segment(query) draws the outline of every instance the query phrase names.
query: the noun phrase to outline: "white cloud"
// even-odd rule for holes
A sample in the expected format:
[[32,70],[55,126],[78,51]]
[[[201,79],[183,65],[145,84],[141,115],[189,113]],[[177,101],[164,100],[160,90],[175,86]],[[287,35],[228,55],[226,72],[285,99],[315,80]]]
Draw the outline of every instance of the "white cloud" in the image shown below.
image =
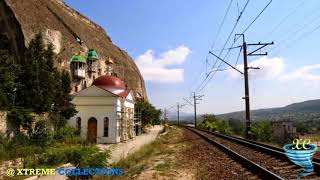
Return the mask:
[[139,56],[136,60],[137,65],[145,80],[167,83],[183,82],[184,78],[184,70],[180,68],[169,68],[170,65],[176,65],[183,64],[187,58],[187,57],[191,52],[191,50],[187,47],[182,45],[174,49],[169,50],[159,55],[159,57],[155,57],[154,52],[151,50],[146,51],[145,53]]
[[[266,57],[262,57],[258,59],[251,62],[248,66],[251,67],[258,67],[261,69],[255,70],[250,70],[250,78],[265,79],[273,79],[278,77],[283,73],[285,68],[285,64],[283,59],[279,57],[270,58]],[[230,77],[235,78],[240,78],[241,76],[242,75],[238,72],[232,69],[230,69],[229,72]],[[235,67],[243,72],[243,64],[240,64]]]
[[320,64],[313,64],[315,65],[310,65],[304,66],[292,72],[287,74],[280,77],[280,80],[290,81],[295,80],[299,80],[311,82],[320,82],[320,74],[314,74],[314,72],[312,71],[318,70],[319,73],[320,71]]

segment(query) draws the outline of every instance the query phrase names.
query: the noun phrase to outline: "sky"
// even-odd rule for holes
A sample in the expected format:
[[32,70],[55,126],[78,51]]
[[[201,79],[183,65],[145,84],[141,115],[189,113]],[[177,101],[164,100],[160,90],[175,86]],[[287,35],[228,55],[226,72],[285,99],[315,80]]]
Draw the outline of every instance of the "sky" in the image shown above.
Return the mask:
[[[249,1],[229,41],[227,41],[229,35],[247,1],[247,0],[203,0],[163,0],[159,1],[141,0],[130,1],[118,0],[92,0],[88,2],[76,0],[64,0],[67,4],[104,28],[115,44],[125,50],[134,59],[142,74],[146,84],[149,101],[158,108],[169,108],[174,112],[177,102],[186,104],[183,98],[189,99],[193,91],[200,95],[204,95],[203,100],[199,101],[198,113],[211,113],[218,114],[242,110],[244,109],[244,86],[243,77],[236,71],[221,63],[217,72],[202,90],[198,91],[202,81],[211,70],[216,60],[212,55],[208,55],[209,50],[223,58],[243,72],[243,58],[239,48],[233,48],[227,56],[227,50],[221,51],[226,43],[225,49],[231,47],[236,33],[242,33],[262,10],[270,0]],[[320,99],[320,47],[318,43],[320,39],[320,0],[274,0],[245,33],[245,40],[248,44],[261,42],[266,43],[274,41],[274,45],[263,48],[259,53],[269,52],[267,56],[248,56],[249,66],[261,68],[258,70],[249,70],[251,105],[251,109],[277,107],[312,99]],[[193,113],[193,106],[184,106],[181,110],[187,113]],[[230,2],[230,7],[219,33],[219,29]],[[240,37],[233,45],[238,46],[243,43]],[[252,52],[257,47],[249,46],[247,51]]]

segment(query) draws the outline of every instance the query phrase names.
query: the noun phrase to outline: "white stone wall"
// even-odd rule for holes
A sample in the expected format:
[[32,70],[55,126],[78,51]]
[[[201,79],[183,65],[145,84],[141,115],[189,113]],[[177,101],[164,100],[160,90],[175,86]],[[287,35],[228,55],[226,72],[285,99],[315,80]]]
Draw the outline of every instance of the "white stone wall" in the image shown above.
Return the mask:
[[6,119],[7,115],[7,111],[0,111],[0,133],[6,133],[7,129],[7,123]]
[[[69,120],[69,124],[77,128],[76,118],[79,117],[81,118],[81,136],[86,139],[87,137],[88,120],[93,117],[97,119],[97,143],[115,143],[119,142],[117,136],[117,125],[116,106],[116,97],[75,97],[73,101],[76,104],[76,108],[78,112],[76,115]],[[109,137],[103,137],[104,133],[104,120],[105,116],[109,118]]]

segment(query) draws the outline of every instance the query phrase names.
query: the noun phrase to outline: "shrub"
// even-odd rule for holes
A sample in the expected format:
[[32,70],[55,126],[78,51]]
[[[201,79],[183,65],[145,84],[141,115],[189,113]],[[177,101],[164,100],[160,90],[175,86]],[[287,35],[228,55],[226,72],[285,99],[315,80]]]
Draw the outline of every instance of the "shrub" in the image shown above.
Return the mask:
[[260,141],[265,142],[270,142],[272,140],[272,136],[273,132],[271,122],[265,121],[260,121],[262,122],[257,122],[252,125],[251,130],[251,134],[252,132],[253,137]]
[[0,160],[9,158],[8,151],[6,149],[8,140],[6,136],[4,134],[0,133]]
[[20,127],[21,127],[28,131],[28,133],[31,129],[32,122],[34,121],[32,116],[30,115],[30,111],[22,108],[15,108],[10,111],[11,112],[7,115],[7,119],[9,123],[14,129],[13,129],[15,134],[18,134],[20,131]]
[[86,145],[86,141],[80,137],[80,133],[79,129],[68,126],[66,126],[62,128],[53,133],[53,139],[58,142],[69,144],[74,144],[78,143]]
[[225,121],[217,119],[214,115],[206,114],[207,115],[203,115],[204,121],[198,126],[201,128],[207,129],[211,131],[218,131],[224,134],[228,134],[227,135],[231,134],[231,128],[230,128],[228,123]]
[[30,133],[31,141],[34,143],[41,145],[45,145],[49,143],[50,139],[49,134],[49,129],[48,131],[47,126],[45,120],[40,119],[42,120],[37,121],[33,130],[31,134]]
[[156,109],[153,105],[146,101],[142,99],[138,99],[136,102],[135,108],[135,112],[136,112],[141,114],[141,119],[142,125],[143,127],[147,125],[148,124],[160,124],[160,117],[162,113],[161,110]]
[[21,133],[16,134],[13,138],[9,139],[8,137],[7,141],[13,145],[17,145],[26,146],[31,144],[30,141],[29,136],[25,134]]
[[238,119],[236,119],[230,118],[228,121],[228,123],[233,133],[234,132],[236,134],[241,135],[243,134],[245,127],[244,121],[242,121]]
[[25,167],[30,168],[41,166],[50,167],[57,166],[62,164],[69,163],[73,164],[77,167],[90,167],[94,168],[101,167],[107,167],[107,161],[110,156],[110,152],[106,151],[100,152],[97,147],[89,146],[74,146],[72,147],[53,147],[49,148],[46,152],[40,155],[36,155],[30,156],[26,158],[24,163]]

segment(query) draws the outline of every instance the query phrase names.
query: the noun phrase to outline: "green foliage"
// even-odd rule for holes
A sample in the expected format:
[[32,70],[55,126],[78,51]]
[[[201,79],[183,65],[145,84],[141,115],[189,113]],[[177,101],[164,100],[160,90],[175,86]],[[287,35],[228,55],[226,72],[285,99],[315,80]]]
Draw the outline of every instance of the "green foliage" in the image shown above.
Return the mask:
[[[59,121],[55,124],[55,128],[61,128],[66,123],[61,123],[72,117],[76,112],[75,107],[71,102],[72,98],[70,94],[71,89],[70,85],[71,81],[69,73],[65,71],[61,73],[54,67],[54,60],[53,45],[51,44],[45,46],[41,33],[36,35],[34,39],[32,39],[26,51],[24,60],[21,64],[22,67],[19,76],[17,84],[20,84],[17,88],[17,105],[30,109],[38,113],[51,111],[54,114],[58,114],[56,118],[52,118]],[[0,90],[0,98],[3,97]]]
[[16,88],[15,81],[17,80],[19,71],[19,67],[14,61],[7,48],[9,47],[9,43],[7,38],[3,36],[1,36],[0,43],[0,93],[0,107],[11,107],[13,103],[15,93],[14,89]]
[[251,128],[251,132],[253,137],[260,141],[265,142],[271,142],[272,138],[273,131],[272,127],[271,122],[267,121],[260,121],[253,123],[253,124]]
[[25,167],[30,168],[34,168],[44,166],[54,167],[55,166],[67,163],[71,163],[78,167],[84,167],[89,168],[87,167],[98,168],[105,167],[108,165],[107,161],[110,156],[110,151],[105,151],[101,152],[97,147],[91,146],[76,146],[68,147],[62,146],[64,147],[52,147],[47,149],[45,153],[38,155],[30,156],[26,158],[24,163]]
[[[61,73],[54,67],[54,60],[53,45],[49,44],[47,47],[44,43],[41,33],[38,33],[31,41],[25,53],[23,60],[17,64],[12,59],[9,54],[8,50],[3,48],[7,46],[2,45],[7,41],[0,42],[0,107],[12,107],[13,103],[22,109],[30,109],[34,112],[39,113],[46,112],[50,112],[50,118],[55,130],[65,126],[68,119],[76,113],[75,107],[71,102],[73,97],[70,95],[71,89],[70,84],[72,83],[68,72],[65,71]],[[27,125],[22,121],[29,121],[29,119],[24,120],[21,118],[28,118],[26,117],[16,116],[11,119],[17,120],[19,122],[13,122],[17,125],[17,130],[19,125]],[[13,108],[11,115],[16,114],[16,110]]]
[[67,119],[61,115],[57,113],[55,113],[51,111],[49,115],[49,120],[55,131],[56,131],[63,127],[67,124]]
[[320,131],[320,120],[307,120],[301,121],[302,120],[298,121],[294,121],[294,124],[293,124],[296,129],[298,133],[305,134],[316,133]]
[[84,138],[83,140],[80,136],[80,131],[76,128],[71,127],[67,126],[64,127],[54,132],[53,137],[54,141],[66,144],[83,144],[85,145],[87,143]]
[[19,105],[25,107],[32,109],[36,112],[45,112],[50,110],[54,100],[55,94],[56,82],[55,75],[58,71],[54,68],[53,63],[53,46],[49,44],[46,49],[42,37],[43,36],[39,33],[30,42],[26,52],[22,70],[21,75],[19,78],[19,82],[21,82],[21,86],[18,90],[18,94],[20,98]]
[[162,113],[161,110],[158,110],[151,104],[150,103],[140,99],[139,101],[138,99],[135,105],[135,112],[140,112],[141,114],[141,116],[142,126],[146,126],[148,124],[160,124],[160,117]]
[[43,152],[43,147],[39,146],[32,145],[30,140],[28,136],[24,134],[20,133],[11,138],[9,138],[3,134],[0,134],[0,160],[5,160],[17,158],[22,158],[35,154]]
[[227,135],[231,134],[231,130],[227,122],[222,120],[217,119],[213,114],[207,114],[203,116],[204,121],[198,126],[201,128],[207,129],[213,131],[218,131],[224,134],[228,134]]
[[7,116],[7,120],[10,125],[11,125],[13,129],[15,134],[18,134],[20,131],[20,127],[21,127],[27,130],[27,131],[31,131],[31,126],[33,121],[34,121],[32,116],[30,115],[30,111],[22,108],[15,108],[10,111],[10,112]]
[[72,96],[70,95],[71,89],[70,85],[71,83],[70,74],[66,71],[64,71],[60,74],[56,74],[57,78],[56,77],[57,81],[56,93],[55,97],[54,104],[51,115],[54,114],[57,116],[52,119],[56,121],[54,122],[53,122],[55,130],[56,129],[58,129],[64,126],[66,122],[66,120],[70,118],[76,114],[77,112],[75,108],[74,104],[71,103],[72,99]]
[[245,128],[244,123],[244,122],[238,119],[236,119],[230,118],[228,121],[228,123],[232,131],[233,132],[238,135],[241,135],[243,132]]
[[304,122],[297,122],[296,124],[295,122],[296,131],[300,133],[309,133],[311,132],[311,128],[309,124],[308,126],[308,123]]
[[42,120],[38,120],[35,124],[35,126],[31,134],[30,135],[31,140],[34,142],[38,143],[40,145],[45,145],[49,140],[49,131],[46,124],[45,120],[41,119]]

